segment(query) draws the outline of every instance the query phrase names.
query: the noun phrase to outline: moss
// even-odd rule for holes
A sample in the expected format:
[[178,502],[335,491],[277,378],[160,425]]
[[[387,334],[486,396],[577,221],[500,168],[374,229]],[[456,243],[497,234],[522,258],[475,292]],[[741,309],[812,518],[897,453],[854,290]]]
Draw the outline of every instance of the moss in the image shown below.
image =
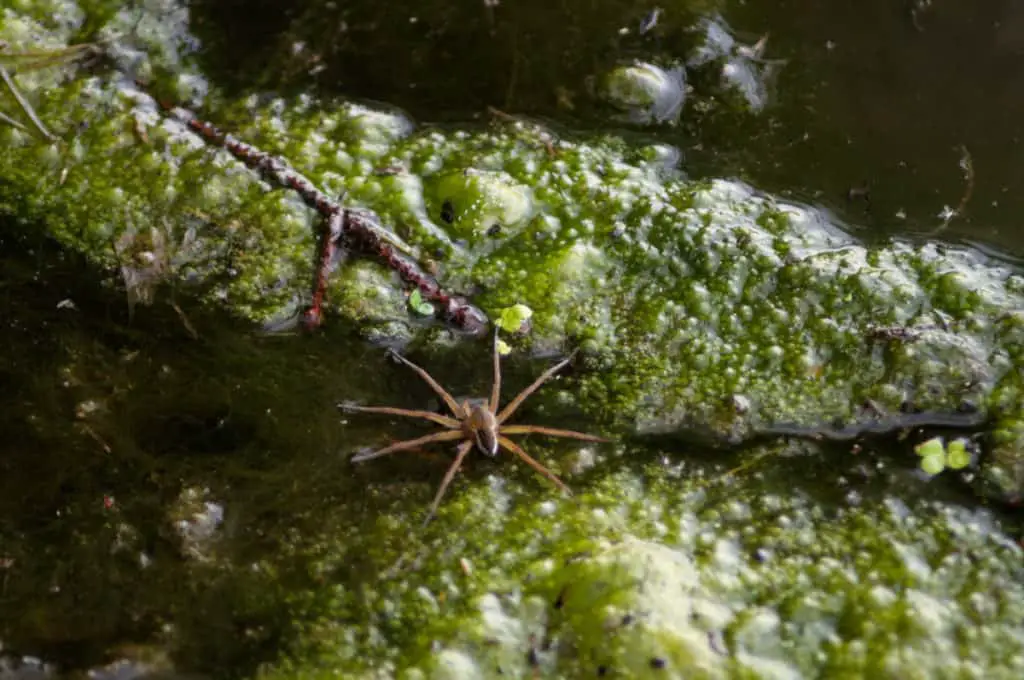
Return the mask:
[[[931,501],[910,504],[884,493],[869,507],[823,504],[798,493],[776,494],[761,485],[707,492],[658,465],[597,479],[577,500],[526,500],[518,483],[475,484],[442,510],[441,522],[459,517],[459,533],[432,530],[423,539],[378,555],[385,565],[400,554],[399,565],[369,590],[348,592],[347,605],[312,629],[302,666],[352,674],[378,666],[359,656],[369,646],[380,650],[398,677],[554,677],[796,677],[815,673],[955,678],[972,672],[1010,678],[1024,667],[1024,650],[1016,633],[1024,622],[1024,592],[1020,588],[1019,546],[1004,536],[988,513]],[[354,639],[342,634],[334,622],[361,610],[373,624]],[[287,664],[267,677],[291,677],[297,668]],[[385,536],[403,529],[378,523]],[[792,473],[774,479],[794,481]]]

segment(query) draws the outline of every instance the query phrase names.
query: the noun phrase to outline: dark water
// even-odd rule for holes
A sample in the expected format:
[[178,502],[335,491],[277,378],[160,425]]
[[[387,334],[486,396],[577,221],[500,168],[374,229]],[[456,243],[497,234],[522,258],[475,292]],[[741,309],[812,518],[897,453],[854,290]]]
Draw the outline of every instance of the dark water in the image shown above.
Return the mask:
[[[308,88],[389,102],[402,107],[422,121],[471,121],[484,117],[487,106],[546,119],[571,130],[607,129],[609,121],[588,93],[588,80],[617,64],[639,58],[663,63],[686,59],[702,39],[697,17],[714,16],[742,45],[754,46],[761,38],[770,103],[760,112],[742,116],[694,103],[719,94],[719,74],[714,68],[692,69],[688,75],[693,91],[679,125],[641,130],[685,151],[684,168],[698,176],[740,175],[762,189],[824,206],[866,237],[898,233],[982,243],[1016,257],[1024,254],[1024,229],[1019,226],[1024,200],[1017,188],[1024,174],[1020,161],[1024,99],[1024,6],[1016,2],[885,0],[825,3],[795,0],[730,3],[693,3],[597,1],[443,2],[218,2],[200,3],[196,25],[208,46],[203,58],[237,88]],[[654,8],[661,8],[655,25],[641,35],[640,28]],[[969,190],[960,159],[969,158],[975,177]],[[961,214],[946,223],[939,213],[963,203]]]
[[[106,283],[110,278],[43,242],[13,238],[9,223],[0,223],[0,265],[4,274],[0,296],[0,384],[2,388],[0,459],[0,625],[5,649],[37,656],[68,668],[90,667],[126,653],[132,644],[153,640],[171,617],[185,640],[191,627],[203,625],[219,640],[231,639],[232,609],[246,618],[245,604],[232,602],[230,586],[213,570],[204,575],[181,557],[188,541],[167,522],[168,514],[186,519],[203,504],[203,490],[238,503],[241,521],[253,521],[273,535],[282,530],[274,519],[278,501],[292,504],[289,524],[298,525],[310,495],[285,496],[280,479],[293,475],[327,502],[337,491],[322,488],[302,458],[281,455],[294,449],[338,451],[337,431],[318,428],[318,413],[307,408],[321,400],[328,405],[338,382],[308,359],[314,348],[255,338],[214,314],[190,311],[191,335],[169,303],[129,312],[124,294]],[[209,668],[220,663],[242,669],[259,660],[259,648],[274,639],[276,622],[269,616],[263,623],[268,632],[243,645],[218,645],[208,653],[193,642],[189,652]],[[261,537],[236,530],[236,547],[256,551]],[[329,457],[316,461],[323,475],[331,472]],[[282,404],[279,390],[303,396]]]

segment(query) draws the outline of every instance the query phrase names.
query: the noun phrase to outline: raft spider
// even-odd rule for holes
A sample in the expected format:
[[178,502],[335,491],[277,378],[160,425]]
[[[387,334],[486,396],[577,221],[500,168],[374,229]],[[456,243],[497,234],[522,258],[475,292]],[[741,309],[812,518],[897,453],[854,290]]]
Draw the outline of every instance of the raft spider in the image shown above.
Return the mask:
[[424,525],[433,517],[448,487],[469,451],[475,446],[481,452],[494,458],[501,447],[515,455],[562,490],[571,493],[567,486],[553,473],[529,455],[506,435],[532,433],[555,437],[563,437],[595,442],[607,442],[606,438],[574,431],[534,425],[505,425],[507,420],[529,396],[572,360],[576,352],[547,370],[498,412],[501,381],[500,358],[496,333],[493,357],[494,382],[489,400],[465,401],[460,405],[427,371],[397,353],[393,353],[400,361],[417,373],[447,405],[454,416],[448,416],[428,411],[376,406],[363,406],[347,403],[338,405],[343,409],[359,412],[376,413],[424,419],[441,425],[445,430],[413,439],[398,442],[372,452],[356,454],[351,460],[355,464],[397,452],[416,448],[429,443],[463,440],[457,447],[455,459],[445,474],[428,512]]

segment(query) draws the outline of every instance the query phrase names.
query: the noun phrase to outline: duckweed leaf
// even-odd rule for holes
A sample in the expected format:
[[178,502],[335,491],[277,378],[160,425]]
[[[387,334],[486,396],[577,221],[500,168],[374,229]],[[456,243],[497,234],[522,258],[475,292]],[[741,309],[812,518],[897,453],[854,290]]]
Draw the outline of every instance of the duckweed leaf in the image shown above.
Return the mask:
[[971,455],[967,449],[965,439],[959,438],[949,443],[946,453],[946,464],[953,469],[962,469],[971,463]]
[[945,453],[940,451],[940,453],[927,455],[922,457],[920,463],[920,468],[929,475],[936,475],[942,472],[946,466]]
[[431,303],[423,299],[421,292],[417,289],[410,294],[408,299],[410,308],[418,314],[425,316],[430,316],[434,314],[434,308]]
[[945,451],[944,443],[941,437],[935,437],[920,444],[915,447],[915,452],[922,457],[926,457],[940,455],[944,455]]
[[498,327],[510,333],[518,332],[522,327],[533,315],[533,310],[527,306],[520,303],[515,305],[502,309],[496,323]]

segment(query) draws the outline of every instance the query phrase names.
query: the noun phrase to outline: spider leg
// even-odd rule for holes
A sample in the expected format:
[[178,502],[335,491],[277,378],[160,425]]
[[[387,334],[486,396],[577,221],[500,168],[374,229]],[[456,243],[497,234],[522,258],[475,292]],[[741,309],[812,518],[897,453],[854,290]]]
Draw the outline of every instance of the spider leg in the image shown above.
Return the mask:
[[461,418],[463,415],[457,402],[450,394],[421,367],[415,364],[396,352],[391,353],[407,366],[416,372],[435,392],[438,396],[442,398],[455,416]]
[[578,350],[574,350],[570,356],[556,364],[543,373],[529,386],[525,389],[510,402],[505,407],[497,416],[497,421],[500,424],[510,417],[521,404],[528,397],[562,368],[570,362]]
[[461,427],[460,422],[456,419],[428,411],[403,409],[399,408],[374,406],[365,406],[344,402],[338,405],[339,409],[349,411],[384,414],[424,419],[429,420],[450,429],[457,429]]
[[447,471],[440,485],[421,528],[427,525],[434,515],[448,487],[462,463],[465,457],[473,447],[473,440],[468,440],[461,443],[457,449],[457,454],[453,462]]
[[489,407],[492,413],[496,413],[499,406],[499,401],[501,381],[500,361],[500,357],[498,349],[498,342],[499,340],[497,328],[496,327],[494,336],[493,357],[493,367],[494,379]]
[[554,483],[559,489],[571,495],[570,489],[553,473],[544,466],[531,457],[520,447],[511,440],[506,437],[498,435],[499,444],[520,458],[536,471],[544,476]]
[[563,437],[595,442],[608,442],[609,440],[599,436],[568,430],[532,425],[511,425],[500,428],[503,434],[529,434],[534,433],[554,437]]
[[350,459],[354,464],[377,458],[392,453],[405,450],[413,449],[426,444],[436,442],[450,441],[464,438],[465,434],[460,430],[449,430],[431,434],[414,439],[398,442],[372,452],[357,454]]

